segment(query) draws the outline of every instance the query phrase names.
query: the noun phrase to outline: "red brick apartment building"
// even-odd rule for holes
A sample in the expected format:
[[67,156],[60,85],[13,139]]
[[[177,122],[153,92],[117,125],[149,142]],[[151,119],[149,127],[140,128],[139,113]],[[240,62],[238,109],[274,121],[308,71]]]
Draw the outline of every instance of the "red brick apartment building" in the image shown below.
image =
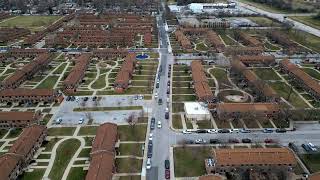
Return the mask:
[[63,96],[57,91],[59,90],[49,89],[29,89],[21,88],[18,88],[14,89],[5,89],[0,91],[0,102],[13,102],[26,103],[30,102],[34,103],[39,102],[45,102],[49,103],[54,102],[60,102],[63,100]]
[[289,168],[296,166],[297,162],[293,153],[290,149],[286,148],[236,148],[234,149],[216,149],[212,150],[212,154],[214,163],[213,166],[209,167],[206,165],[207,170],[210,173],[218,173],[223,174],[227,172],[232,172],[236,170],[241,170],[239,169],[247,170],[248,168],[253,169],[269,170],[271,169],[276,170],[280,169],[287,173]]
[[21,58],[19,57],[24,58],[33,58],[40,55],[41,54],[48,53],[48,50],[44,49],[27,48],[23,49],[15,48],[14,49],[10,49],[8,52],[8,56],[10,57]]
[[279,115],[280,111],[280,106],[276,103],[218,103],[216,107],[216,112],[219,119],[239,118],[244,117],[249,117],[247,116],[251,114],[256,116],[254,117],[276,117]]
[[271,101],[271,102],[280,100],[279,99],[279,95],[273,89],[273,88],[263,81],[251,70],[246,67],[242,62],[237,59],[233,59],[231,62],[231,71],[235,73],[236,74],[238,74],[244,78],[244,81],[241,82],[243,82],[247,85],[252,87],[255,91],[257,95],[262,97],[266,100],[264,101]]
[[208,83],[207,77],[206,76],[205,71],[201,63],[201,61],[195,61],[197,60],[193,61],[192,60],[191,66],[192,76],[194,88],[198,101],[204,101],[208,103],[213,102],[215,98]]
[[109,48],[105,48],[103,49],[94,49],[93,52],[93,56],[95,57],[107,59],[121,58],[125,57],[126,55],[127,57],[128,51],[127,49],[117,49]]
[[225,47],[224,43],[223,43],[218,35],[218,34],[211,30],[208,30],[208,31],[206,35],[206,40],[208,44],[215,48],[216,52],[221,53],[219,52],[224,52],[225,48]]
[[30,34],[30,30],[22,28],[15,27],[13,28],[0,28],[0,42],[3,42],[1,43],[12,41],[19,38],[27,35]]
[[72,93],[76,92],[76,89],[81,82],[85,75],[85,73],[91,61],[91,54],[81,54],[75,61],[76,64],[75,65],[67,77],[63,82],[63,87],[65,91],[65,92]]
[[103,123],[105,124],[100,125],[97,130],[96,136],[93,142],[92,149],[90,155],[90,165],[86,176],[86,180],[111,180],[113,175],[114,172],[115,174],[116,169],[114,160],[116,151],[115,147],[118,140],[117,125],[112,123]]
[[31,125],[34,124],[38,124],[41,118],[41,114],[40,111],[34,112],[20,112],[12,111],[8,112],[2,111],[0,113],[0,129],[20,128],[26,127]]
[[182,31],[178,30],[176,30],[175,33],[175,37],[178,42],[179,44],[180,42],[181,47],[186,50],[188,51],[192,50],[192,46],[190,40],[186,37]]
[[280,61],[280,66],[282,71],[289,74],[289,76],[293,78],[297,83],[299,85],[302,87],[313,96],[314,96],[315,99],[319,100],[320,98],[320,85],[318,81],[314,79],[308,74],[306,73],[293,63],[291,63],[289,59],[285,59],[285,60]]
[[229,46],[228,48],[227,46],[225,53],[228,55],[233,55],[231,56],[240,55],[258,55],[263,53],[264,51],[265,50],[261,47],[247,47],[233,46]]
[[25,65],[22,69],[16,70],[14,74],[10,76],[0,83],[0,88],[3,89],[18,88],[25,80],[30,79],[40,70],[45,68],[51,61],[50,55],[47,53],[43,53],[38,56],[31,62]]
[[37,125],[33,125],[24,129],[19,138],[15,141],[13,145],[6,154],[0,156],[0,176],[2,180],[8,180],[17,179],[17,178],[29,164],[35,154],[40,147],[42,143],[47,135],[47,129],[45,126]]
[[7,58],[7,53],[0,53],[0,63],[5,62]]
[[122,64],[121,68],[116,77],[114,84],[114,88],[115,92],[119,93],[123,93],[128,87],[133,74],[135,68],[135,64],[136,54],[134,53],[129,53],[125,58],[124,62]]
[[275,64],[275,57],[272,55],[243,55],[241,56],[237,56],[236,59],[237,59],[243,63],[247,66],[259,66],[263,65],[264,66],[269,66]]
[[236,38],[237,38],[244,43],[244,45],[248,46],[257,47],[263,47],[263,43],[258,40],[255,38],[243,32],[239,32],[236,34]]
[[272,32],[267,34],[268,37],[277,43],[285,47],[285,48],[287,52],[287,53],[292,54],[297,52],[299,48],[297,44],[289,39],[286,35],[279,33],[281,32],[276,31],[272,31]]

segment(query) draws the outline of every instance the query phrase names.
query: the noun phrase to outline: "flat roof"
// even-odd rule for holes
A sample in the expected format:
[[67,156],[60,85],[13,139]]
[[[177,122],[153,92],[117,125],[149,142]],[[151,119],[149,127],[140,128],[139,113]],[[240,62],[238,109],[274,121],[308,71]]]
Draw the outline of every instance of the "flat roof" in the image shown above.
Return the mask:
[[186,113],[187,114],[193,114],[208,115],[210,114],[208,108],[203,105],[203,103],[195,102],[185,102],[184,105]]

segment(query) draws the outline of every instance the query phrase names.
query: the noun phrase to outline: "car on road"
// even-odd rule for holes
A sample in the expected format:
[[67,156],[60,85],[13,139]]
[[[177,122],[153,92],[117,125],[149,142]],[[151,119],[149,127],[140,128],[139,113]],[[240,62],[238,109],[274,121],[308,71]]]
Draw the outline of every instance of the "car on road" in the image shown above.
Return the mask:
[[149,158],[147,159],[146,168],[147,170],[151,169],[151,158]]
[[158,93],[154,93],[156,94],[154,96],[156,100],[158,97]]
[[241,129],[240,132],[243,133],[250,133],[252,131],[248,129]]
[[271,129],[266,128],[262,131],[265,133],[272,133],[274,131]]
[[276,132],[279,133],[285,133],[286,131],[286,129],[282,128],[276,129]]
[[273,139],[270,139],[268,138],[263,141],[266,143],[273,143],[274,142]]
[[152,141],[153,139],[153,134],[151,132],[149,135],[149,141]]
[[233,133],[239,133],[241,131],[238,129],[231,129],[230,132]]
[[218,130],[218,133],[230,133],[230,130],[228,129],[222,129]]
[[161,98],[159,98],[158,103],[158,105],[162,105],[163,102]]
[[73,101],[76,100],[75,96],[71,96],[71,99],[69,100]]
[[170,89],[168,88],[166,93],[169,95],[170,93]]
[[96,101],[97,97],[95,95],[92,99],[92,101]]
[[245,138],[246,139],[242,139],[242,143],[251,143],[251,139]]
[[317,151],[318,150],[316,146],[310,142],[306,145],[308,145],[312,151]]
[[170,171],[171,170],[167,169],[165,171],[165,177],[166,179],[170,179]]
[[167,85],[170,86],[170,80],[168,80]]
[[165,119],[169,119],[169,112],[165,112]]
[[183,130],[182,133],[185,134],[191,134],[193,132],[191,130],[187,129],[185,130]]
[[213,134],[217,133],[218,131],[215,129],[208,129],[207,132]]
[[155,118],[153,117],[151,118],[150,129],[153,130],[155,129]]
[[60,124],[62,121],[62,117],[60,117],[56,119],[55,122],[56,124]]
[[239,140],[234,138],[235,139],[229,139],[229,141],[227,142],[232,143],[239,143],[240,141]]
[[195,144],[206,144],[206,141],[203,139],[197,139],[195,142]]
[[165,160],[164,164],[165,162],[165,169],[170,169],[170,162],[167,158],[167,160]]
[[159,88],[159,82],[156,83],[156,88]]
[[194,131],[197,133],[207,133],[208,131],[203,129],[199,129],[199,130]]
[[69,96],[67,96],[66,101],[70,101],[71,99],[71,97]]
[[303,144],[301,145],[303,149],[307,152],[311,152],[312,150],[310,147],[305,144]]
[[88,97],[84,97],[83,101],[88,101],[89,98]]
[[209,143],[210,141],[210,144],[216,144],[220,143],[220,140],[216,139],[210,139]]
[[84,118],[80,118],[78,122],[78,124],[83,124],[84,120]]
[[161,121],[158,121],[157,127],[158,127],[159,130],[162,126]]

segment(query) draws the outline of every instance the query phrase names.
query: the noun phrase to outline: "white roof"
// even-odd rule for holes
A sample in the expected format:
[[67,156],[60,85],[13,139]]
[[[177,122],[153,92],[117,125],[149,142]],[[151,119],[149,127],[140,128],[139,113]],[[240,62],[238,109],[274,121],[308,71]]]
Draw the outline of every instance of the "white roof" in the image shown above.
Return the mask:
[[186,102],[184,103],[186,114],[194,114],[205,115],[209,115],[210,113],[207,107],[204,106],[203,103],[195,102]]

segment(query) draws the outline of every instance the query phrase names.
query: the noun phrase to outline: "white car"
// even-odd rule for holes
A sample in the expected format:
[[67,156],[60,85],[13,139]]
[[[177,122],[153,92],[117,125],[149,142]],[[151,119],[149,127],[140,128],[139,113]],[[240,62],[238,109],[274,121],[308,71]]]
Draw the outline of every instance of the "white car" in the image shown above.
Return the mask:
[[80,118],[78,122],[78,124],[83,124],[84,120],[84,118]]
[[58,118],[57,118],[55,122],[57,123],[55,124],[60,124],[62,122],[62,118],[60,117]]
[[239,133],[240,131],[240,129],[232,129],[231,132],[235,133]]
[[151,169],[151,159],[149,158],[147,159],[146,168],[147,170]]
[[158,93],[154,93],[156,94],[154,96],[156,100],[158,97]]
[[191,130],[187,129],[188,130],[183,130],[182,133],[185,134],[191,134],[193,132]]
[[153,139],[153,134],[151,132],[149,135],[149,141],[152,141]]
[[167,107],[165,111],[165,112],[169,112],[169,108]]
[[207,130],[207,132],[213,134],[219,132],[215,129],[211,129]]
[[162,126],[162,125],[161,121],[158,121],[157,127],[160,129]]

